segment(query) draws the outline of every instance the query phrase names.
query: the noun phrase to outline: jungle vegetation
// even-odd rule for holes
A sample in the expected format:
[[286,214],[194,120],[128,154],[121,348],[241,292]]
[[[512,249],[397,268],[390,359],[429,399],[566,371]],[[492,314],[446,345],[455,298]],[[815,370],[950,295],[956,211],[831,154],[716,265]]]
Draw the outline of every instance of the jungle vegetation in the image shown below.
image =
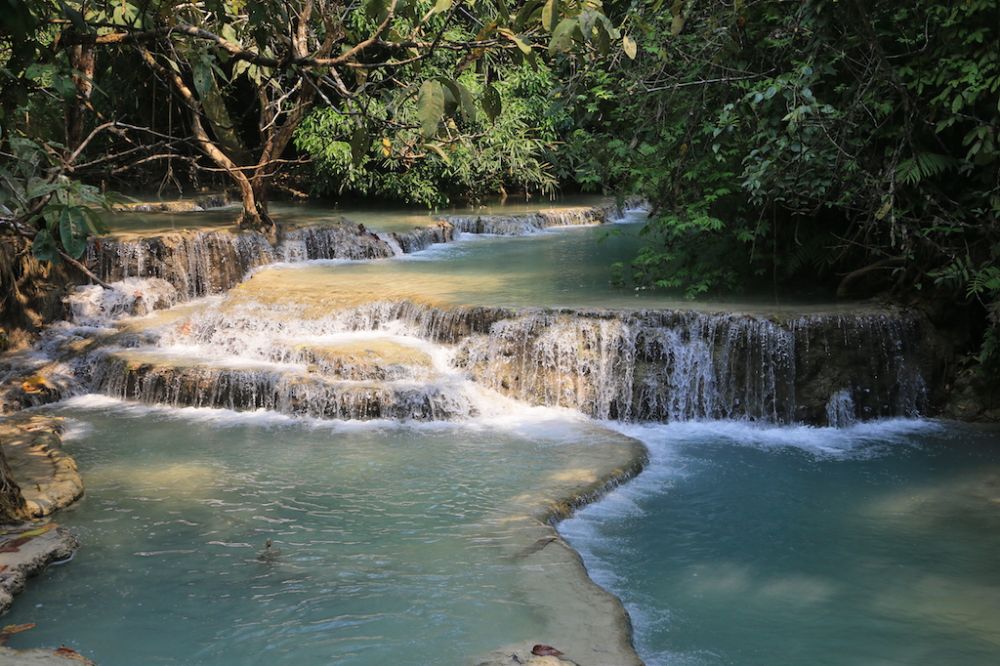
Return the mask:
[[763,282],[776,287],[814,283],[841,297],[884,296],[901,303],[943,303],[966,319],[976,338],[972,363],[1000,377],[1000,4],[995,0],[717,0],[401,0],[125,1],[0,0],[0,227],[30,240],[37,258],[75,263],[101,222],[94,210],[114,204],[113,191],[230,186],[244,204],[238,224],[267,231],[273,227],[266,204],[274,195],[367,196],[434,206],[504,194],[583,190],[645,197],[653,208],[644,248],[624,271],[637,286],[678,290],[692,297]]

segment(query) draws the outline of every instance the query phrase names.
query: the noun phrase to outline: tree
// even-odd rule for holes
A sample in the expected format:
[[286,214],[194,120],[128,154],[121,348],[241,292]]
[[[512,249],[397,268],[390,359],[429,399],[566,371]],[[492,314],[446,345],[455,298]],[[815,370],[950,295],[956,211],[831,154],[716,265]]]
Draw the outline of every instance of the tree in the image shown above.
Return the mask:
[[611,57],[578,74],[574,113],[578,129],[569,141],[582,182],[645,195],[657,206],[645,247],[632,265],[637,278],[652,286],[683,289],[690,295],[748,285],[756,280],[770,285],[813,284],[845,297],[886,293],[903,300],[940,295],[952,303],[965,300],[974,319],[991,312],[993,320],[983,348],[1000,350],[1000,282],[996,266],[1000,251],[1000,9],[994,0],[898,2],[742,0],[731,3],[657,1],[610,5],[612,19],[640,38],[635,64]]
[[[186,112],[192,142],[211,164],[208,168],[226,174],[239,190],[243,206],[241,226],[263,229],[273,228],[267,209],[269,182],[289,159],[284,155],[298,127],[317,104],[341,110],[353,118],[352,144],[369,146],[374,136],[400,128],[397,119],[368,115],[371,100],[392,107],[392,99],[418,98],[422,139],[432,146],[446,119],[473,103],[469,89],[458,81],[459,73],[473,69],[484,83],[478,104],[488,113],[496,104],[496,93],[489,83],[502,61],[533,62],[547,54],[569,53],[585,42],[607,42],[616,31],[593,0],[532,0],[510,8],[505,0],[493,3],[444,0],[369,0],[363,4],[333,0],[264,0],[257,2],[210,0],[194,3],[172,1],[135,3],[96,0],[79,2],[41,2],[30,12],[40,29],[52,34],[53,49],[68,51],[77,103],[67,114],[67,134],[78,134],[80,112],[92,93],[95,62],[107,49],[130,50],[170,88]],[[438,53],[451,53],[453,76],[425,78],[420,64]],[[404,68],[409,78],[402,81],[398,75]]]

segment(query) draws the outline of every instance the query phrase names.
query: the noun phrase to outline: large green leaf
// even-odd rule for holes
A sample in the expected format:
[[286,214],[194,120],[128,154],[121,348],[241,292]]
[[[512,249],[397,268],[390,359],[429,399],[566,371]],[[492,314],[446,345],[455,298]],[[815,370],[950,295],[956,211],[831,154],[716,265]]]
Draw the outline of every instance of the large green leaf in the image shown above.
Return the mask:
[[567,18],[560,21],[553,32],[549,47],[550,53],[568,52],[573,49],[574,36],[579,27],[578,21],[574,18]]
[[464,110],[462,106],[462,93],[459,84],[452,79],[445,77],[437,77],[437,81],[444,87],[445,95],[445,113],[452,116],[458,110]]
[[426,139],[432,137],[437,133],[439,125],[444,116],[445,106],[445,100],[444,89],[437,80],[427,80],[421,86],[418,98],[418,114],[421,124],[422,133]]
[[90,232],[95,235],[100,234],[107,233],[109,229],[108,225],[97,211],[92,208],[86,207],[81,209],[85,215]]
[[353,131],[350,142],[352,162],[355,166],[359,166],[368,152],[371,142],[371,138],[366,128],[360,125]]
[[491,121],[495,121],[502,111],[502,104],[499,92],[492,86],[487,86],[484,90],[481,97],[481,104],[483,109],[487,116]]
[[547,31],[552,32],[556,26],[559,15],[559,0],[547,0],[547,1],[542,10],[541,19],[542,27]]
[[75,206],[65,206],[62,211],[60,218],[59,232],[61,242],[68,255],[75,259],[83,255],[87,248],[88,226],[80,208]]
[[214,74],[211,66],[207,59],[195,59],[192,63],[193,78],[196,90],[200,98],[204,99],[214,87]]
[[460,83],[458,85],[460,96],[462,112],[465,117],[471,120],[475,119],[477,111],[472,94],[470,92],[467,87],[466,87]]
[[32,243],[32,253],[35,258],[41,261],[49,261],[55,263],[60,263],[61,259],[58,252],[58,247],[54,239],[47,229],[42,229],[36,233]]

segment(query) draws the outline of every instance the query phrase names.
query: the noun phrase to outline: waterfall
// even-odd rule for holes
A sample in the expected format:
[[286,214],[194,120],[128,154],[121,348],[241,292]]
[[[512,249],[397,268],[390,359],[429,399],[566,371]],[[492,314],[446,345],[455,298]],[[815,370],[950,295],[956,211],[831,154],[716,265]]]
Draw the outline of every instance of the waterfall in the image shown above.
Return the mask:
[[123,239],[103,237],[93,240],[88,247],[85,264],[106,282],[116,282],[131,278],[159,278],[171,284],[183,298],[192,298],[224,291],[238,284],[251,269],[275,261],[274,251],[264,236],[257,233],[234,234],[227,231],[176,232],[150,238]]
[[396,254],[391,244],[376,234],[369,232],[361,225],[327,225],[303,227],[288,231],[277,249],[277,254],[283,261],[301,261],[323,259],[340,259],[363,260],[392,257]]
[[601,419],[672,421],[699,419],[743,419],[781,423],[822,421],[832,395],[848,385],[856,396],[858,414],[865,418],[921,414],[927,402],[920,357],[920,327],[899,317],[866,315],[815,317],[787,323],[747,315],[665,312],[612,315],[605,313],[533,313],[495,322],[488,333],[470,336],[461,343],[457,362],[478,382],[506,395],[537,404],[572,408]]
[[[496,307],[434,307],[410,301],[385,300],[325,311],[307,311],[292,299],[278,303],[254,301],[252,290],[148,327],[127,327],[97,345],[82,345],[75,333],[62,333],[63,358],[74,358],[81,385],[122,398],[181,405],[273,410],[327,418],[458,418],[483,410],[474,386],[533,405],[573,409],[596,418],[629,421],[675,421],[717,419],[844,425],[856,420],[924,414],[930,401],[924,377],[934,377],[940,365],[925,347],[927,322],[917,316],[898,313],[790,317],[666,310],[656,311],[515,310]],[[262,234],[196,230],[143,239],[98,238],[90,245],[86,262],[105,279],[117,281],[111,291],[83,286],[67,300],[76,325],[107,327],[116,317],[145,314],[193,297],[219,293],[236,285],[254,268],[278,261],[387,258],[453,240],[456,233],[526,234],[557,226],[604,223],[618,214],[613,206],[551,210],[515,215],[450,216],[433,225],[402,233],[371,233],[363,225],[345,224],[291,228],[274,247]],[[131,346],[139,356],[119,353]]]
[[110,396],[153,404],[177,406],[223,408],[240,411],[267,410],[291,415],[327,419],[390,419],[443,420],[472,417],[478,412],[466,392],[445,382],[438,383],[355,381],[337,379],[314,372],[274,368],[234,367],[214,367],[210,364],[174,365],[137,360],[105,353],[93,363],[92,389]]
[[850,389],[842,389],[831,396],[826,406],[827,425],[838,428],[853,425],[856,421],[856,409]]
[[457,231],[463,233],[501,235],[509,236],[528,235],[553,227],[601,224],[606,221],[608,214],[608,207],[584,207],[576,208],[546,210],[518,215],[450,215],[443,218]]
[[[278,363],[289,367],[266,375],[213,371],[200,382],[217,381],[232,387],[235,376],[255,387],[254,391],[227,389],[224,398],[208,398],[189,388],[181,394],[166,394],[160,384],[192,376],[190,370],[165,372],[160,365],[142,370],[143,376],[159,377],[149,390],[98,381],[101,390],[148,400],[161,399],[186,404],[214,404],[289,409],[278,396],[288,390],[308,414],[318,413],[324,390],[339,404],[348,381],[382,389],[400,382],[440,388],[444,379],[457,395],[467,390],[457,378],[466,378],[494,392],[534,405],[574,409],[595,418],[631,421],[678,421],[704,419],[737,419],[777,423],[847,423],[850,419],[923,414],[929,398],[922,377],[929,377],[921,321],[904,315],[829,315],[783,320],[762,316],[681,311],[636,312],[516,310],[483,307],[437,308],[409,302],[377,302],[333,311],[318,318],[303,317],[292,303],[279,306],[242,300],[236,306],[205,310],[157,332],[152,349],[196,350],[208,359],[231,358],[246,363]],[[345,413],[463,414],[465,409],[412,408],[413,399],[392,391],[378,394],[379,410],[337,407]],[[311,399],[291,376],[308,376]],[[404,344],[404,350],[384,348],[386,339]],[[435,356],[434,364],[416,361],[419,354]],[[136,344],[149,348],[149,338]],[[385,405],[402,401],[399,409]]]
[[670,313],[613,315],[580,313],[534,313],[496,323],[486,335],[472,336],[463,343],[460,361],[478,381],[494,389],[531,402],[577,409],[596,418],[630,420],[684,420],[702,418],[741,418],[779,421],[792,419],[794,384],[794,358],[790,333],[768,320],[737,316]]
[[434,225],[426,227],[419,227],[407,232],[391,234],[402,251],[407,254],[423,250],[434,244],[453,242],[454,238],[454,227],[446,221],[440,221]]

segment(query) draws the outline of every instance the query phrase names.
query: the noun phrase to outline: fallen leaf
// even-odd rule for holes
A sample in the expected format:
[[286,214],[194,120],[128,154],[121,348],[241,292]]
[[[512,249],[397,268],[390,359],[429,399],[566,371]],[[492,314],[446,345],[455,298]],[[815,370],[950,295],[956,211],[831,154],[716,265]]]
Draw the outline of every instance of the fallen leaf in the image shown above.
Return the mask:
[[53,654],[84,663],[91,663],[89,660],[73,649],[65,646],[62,646],[53,651]]
[[548,656],[561,657],[564,653],[555,648],[554,647],[542,644],[535,644],[532,649],[532,654],[536,656]]

